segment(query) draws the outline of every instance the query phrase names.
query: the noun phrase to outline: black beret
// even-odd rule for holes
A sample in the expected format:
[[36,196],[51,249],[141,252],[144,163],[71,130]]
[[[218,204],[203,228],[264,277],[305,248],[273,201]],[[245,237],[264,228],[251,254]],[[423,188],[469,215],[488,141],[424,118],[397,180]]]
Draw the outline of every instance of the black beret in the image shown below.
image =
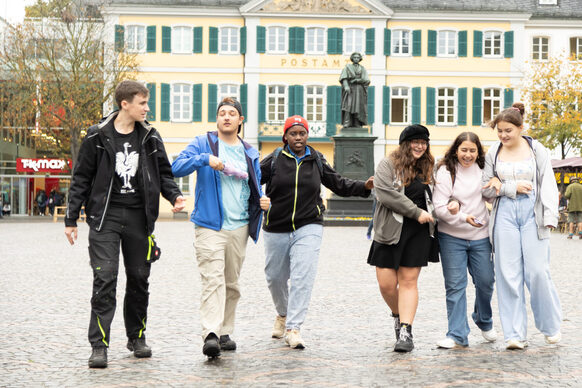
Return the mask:
[[418,124],[414,124],[406,127],[400,135],[399,140],[399,144],[401,144],[405,141],[408,141],[418,139],[429,141],[429,132],[427,128],[423,126]]

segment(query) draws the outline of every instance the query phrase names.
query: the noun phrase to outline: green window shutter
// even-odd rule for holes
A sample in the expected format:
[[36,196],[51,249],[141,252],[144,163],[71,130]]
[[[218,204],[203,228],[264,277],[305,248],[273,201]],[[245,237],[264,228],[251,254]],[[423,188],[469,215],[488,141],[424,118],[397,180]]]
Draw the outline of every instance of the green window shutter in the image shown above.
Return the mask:
[[161,83],[161,121],[170,121],[170,85],[165,83]]
[[512,106],[513,102],[513,89],[509,88],[505,88],[507,89],[504,89],[504,108],[508,108]]
[[119,52],[123,51],[124,47],[125,47],[124,36],[124,26],[122,25],[115,25],[115,51]]
[[215,84],[208,84],[208,122],[216,122],[216,118],[217,112],[216,112],[218,104],[217,99],[217,85]]
[[298,85],[296,86],[295,87],[295,93],[294,97],[295,101],[294,106],[295,104],[295,112],[294,114],[303,116],[304,114],[303,109],[304,93],[304,89],[302,85]]
[[193,30],[193,53],[202,53],[203,49],[203,28],[201,27],[194,27]]
[[[218,52],[218,28],[214,27],[209,27],[209,53],[212,54],[217,54]],[[214,115],[215,117],[215,113],[214,111]]]
[[290,27],[288,30],[288,53],[296,53],[296,27]]
[[[436,96],[435,89],[436,88],[428,87],[426,89],[427,96],[426,94],[426,125],[435,125],[435,100]],[[413,97],[413,106],[414,104],[414,95]],[[414,112],[413,115],[414,117]]]
[[170,53],[171,51],[171,27],[166,26],[162,26],[162,53]]
[[240,87],[240,101],[242,108],[242,114],[244,117],[244,122],[247,122],[247,117],[248,91],[248,85],[246,84],[241,84]]
[[155,53],[156,51],[156,27],[157,26],[153,25],[151,26],[147,26],[146,31],[147,31],[146,35],[147,37],[146,52],[151,53]]
[[257,53],[265,53],[266,43],[266,28],[262,26],[257,26],[257,38],[256,49]]
[[421,56],[421,30],[413,30],[412,35],[413,43],[412,54],[414,57]]
[[266,86],[259,83],[258,94],[259,99],[258,104],[258,123],[262,123],[266,122]]
[[288,102],[287,100],[288,108],[288,115],[290,116],[295,115],[295,86],[291,84],[288,88]]
[[368,86],[367,95],[368,99],[367,100],[367,120],[370,125],[374,123],[375,101],[375,86]]
[[384,30],[384,55],[386,56],[390,56],[391,52],[391,30],[386,28]]
[[150,121],[155,121],[156,119],[156,84],[154,83],[148,83],[147,86],[149,93],[148,105],[150,110],[147,114],[147,120]]
[[327,41],[328,54],[336,54],[335,50],[336,46],[337,34],[337,28],[329,28],[327,31],[327,37],[328,43]]
[[247,30],[246,26],[244,26],[240,28],[240,54],[246,54],[247,38]]
[[466,126],[467,124],[467,88],[460,88],[457,90],[458,94],[458,110],[457,125],[462,126]]
[[432,30],[428,30],[428,44],[427,55],[430,57],[435,57],[437,53],[437,31]]
[[467,57],[467,31],[459,31],[458,34],[458,57]]
[[192,121],[195,122],[202,122],[202,84],[194,84],[192,91],[193,110]]
[[334,98],[334,109],[335,121],[336,123],[341,124],[342,120],[341,113],[342,113],[341,106],[342,97],[341,96],[341,86],[334,86],[335,95]]
[[[336,47],[335,49],[337,54],[342,54],[343,52],[343,29],[339,28],[338,29],[337,34]],[[340,114],[341,116],[341,112],[340,110]]]
[[[341,86],[327,86],[327,103],[326,132],[326,136],[334,136],[336,133],[336,126],[341,120],[341,109],[338,113],[338,107],[341,103]],[[339,113],[340,118],[337,117]]]
[[388,86],[383,86],[383,124],[390,124],[390,87]]
[[476,57],[482,57],[482,45],[483,35],[482,31],[475,30],[474,32],[473,30],[473,56]]
[[305,38],[305,29],[301,27],[296,27],[295,47],[296,53],[300,54],[304,54],[305,50],[305,42],[304,44]]
[[507,58],[512,58],[513,56],[514,36],[514,32],[512,31],[506,31],[504,34],[504,57]]
[[421,114],[421,88],[419,87],[415,87],[413,88],[412,89],[412,116],[411,123],[414,124],[420,124]]
[[373,28],[368,28],[370,29],[366,29],[366,43],[365,54],[368,55],[374,55],[375,53],[375,29]]
[[472,93],[473,94],[472,101],[473,106],[472,107],[472,122],[473,126],[481,126],[482,122],[482,115],[481,117],[482,109],[482,90],[479,88],[473,88]]

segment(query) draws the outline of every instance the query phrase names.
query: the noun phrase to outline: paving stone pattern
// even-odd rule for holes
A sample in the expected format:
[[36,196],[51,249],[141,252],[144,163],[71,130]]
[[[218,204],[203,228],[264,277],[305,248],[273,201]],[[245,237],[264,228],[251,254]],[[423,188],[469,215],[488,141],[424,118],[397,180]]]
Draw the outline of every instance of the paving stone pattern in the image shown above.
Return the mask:
[[[559,345],[545,345],[543,335],[536,330],[530,311],[528,337],[530,345],[525,351],[507,351],[504,347],[494,294],[494,320],[500,339],[492,344],[486,342],[471,321],[470,348],[450,350],[437,349],[435,343],[446,334],[445,294],[440,264],[432,264],[421,272],[419,308],[413,327],[416,348],[409,355],[392,352],[394,337],[391,318],[377,288],[374,269],[365,263],[370,243],[365,238],[365,227],[326,227],[312,303],[302,333],[307,346],[305,350],[291,350],[280,340],[269,338],[275,313],[263,273],[264,255],[262,242],[249,244],[241,278],[242,294],[234,335],[239,348],[211,362],[203,355],[198,314],[200,282],[194,255],[192,223],[184,221],[159,222],[156,231],[157,240],[163,251],[161,260],[154,264],[151,277],[149,319],[146,334],[153,351],[152,359],[136,359],[126,348],[122,312],[125,277],[122,267],[119,279],[118,306],[112,329],[108,369],[91,371],[86,364],[91,351],[87,339],[92,274],[88,261],[87,243],[88,227],[80,224],[78,243],[72,247],[66,242],[62,225],[46,222],[0,222],[0,387],[168,387],[259,386],[365,387],[404,386],[446,387],[483,386],[582,387],[582,310],[580,306],[582,269],[582,240],[568,240],[557,232],[552,235],[552,276],[558,288],[564,313],[563,340]],[[469,288],[469,312],[473,307],[474,291]]]

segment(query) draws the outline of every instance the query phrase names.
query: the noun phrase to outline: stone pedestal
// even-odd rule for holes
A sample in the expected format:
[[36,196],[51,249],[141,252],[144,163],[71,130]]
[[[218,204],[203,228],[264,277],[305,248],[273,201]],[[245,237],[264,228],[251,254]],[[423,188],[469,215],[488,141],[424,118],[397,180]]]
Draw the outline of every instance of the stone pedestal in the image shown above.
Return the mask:
[[[366,128],[346,128],[344,127],[338,135],[333,136],[334,144],[334,169],[341,175],[351,179],[360,180],[365,180],[374,174],[374,149],[373,144],[377,137],[369,134]],[[327,210],[326,215],[330,217],[367,217],[372,216],[372,197],[367,198],[357,197],[350,197],[344,198],[334,194],[327,200]]]

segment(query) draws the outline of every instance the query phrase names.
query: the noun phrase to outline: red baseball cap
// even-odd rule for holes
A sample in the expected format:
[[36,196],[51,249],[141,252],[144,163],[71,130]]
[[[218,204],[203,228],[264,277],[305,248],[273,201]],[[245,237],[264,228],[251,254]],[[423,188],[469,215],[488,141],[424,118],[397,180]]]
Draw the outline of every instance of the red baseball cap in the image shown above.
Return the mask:
[[288,129],[296,125],[302,126],[308,133],[309,131],[308,123],[306,119],[299,115],[295,115],[290,117],[289,117],[285,120],[283,137],[282,138],[284,143],[286,144],[285,135]]

